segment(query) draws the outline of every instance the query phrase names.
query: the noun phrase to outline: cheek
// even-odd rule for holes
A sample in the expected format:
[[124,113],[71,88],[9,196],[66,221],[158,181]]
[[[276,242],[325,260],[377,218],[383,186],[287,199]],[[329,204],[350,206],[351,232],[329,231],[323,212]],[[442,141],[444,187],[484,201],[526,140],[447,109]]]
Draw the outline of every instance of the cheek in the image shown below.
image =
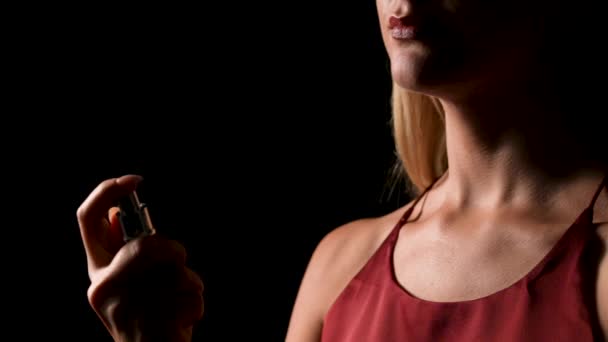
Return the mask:
[[383,5],[384,0],[376,0],[376,4],[377,14],[380,15],[382,13]]
[[378,9],[383,14],[386,10],[391,8],[391,6],[394,8],[401,5],[404,1],[405,0],[376,0],[376,5]]

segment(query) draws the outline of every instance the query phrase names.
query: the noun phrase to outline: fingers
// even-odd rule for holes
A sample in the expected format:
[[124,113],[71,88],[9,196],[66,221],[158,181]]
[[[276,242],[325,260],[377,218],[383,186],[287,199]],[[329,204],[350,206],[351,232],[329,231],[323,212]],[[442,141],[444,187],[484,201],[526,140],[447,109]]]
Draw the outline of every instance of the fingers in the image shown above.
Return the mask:
[[125,244],[117,215],[119,209],[115,206],[120,198],[129,194],[136,189],[141,177],[133,175],[129,175],[118,178],[106,180],[96,187],[77,210],[78,221],[87,257],[91,282],[87,295],[90,304],[100,317],[109,331],[123,333],[127,336],[140,336],[142,331],[140,326],[133,326],[134,322],[142,322],[150,332],[150,336],[157,336],[165,330],[174,341],[176,328],[183,334],[184,341],[189,340],[192,325],[202,317],[204,309],[203,292],[203,283],[198,275],[186,266],[186,252],[183,246],[177,242],[155,235],[137,238]]
[[177,274],[175,278],[175,283],[168,284],[159,279],[159,282],[165,284],[149,284],[150,288],[148,298],[143,300],[144,304],[144,312],[152,314],[163,321],[174,321],[178,326],[182,328],[191,326],[203,317],[204,309],[204,303],[202,289],[202,283],[197,275],[189,268],[183,266],[175,271]]
[[164,271],[172,268],[181,267],[185,264],[186,254],[183,246],[175,241],[168,240],[155,236],[147,236],[130,241],[121,248],[108,266],[90,272],[91,285],[88,292],[89,302],[94,308],[98,309],[104,306],[107,299],[117,296],[130,288],[139,288],[139,292],[151,289],[153,285],[157,287],[161,282],[174,281],[176,274],[168,274]]
[[117,207],[113,207],[108,211],[107,228],[107,234],[106,243],[109,247],[110,254],[115,255],[124,244],[124,240],[123,233],[118,215],[120,213],[120,209]]
[[204,285],[200,277],[193,271],[189,268],[185,268],[184,279],[184,283],[187,285],[183,288],[187,290],[192,290],[201,293],[203,293],[204,289]]
[[175,316],[174,316],[181,327],[188,327],[193,325],[203,317],[204,311],[204,300],[202,294],[200,293],[189,291],[191,292],[183,292],[178,295],[174,304]]
[[93,271],[99,268],[107,265],[111,262],[113,255],[109,252],[112,248],[108,245],[107,232],[108,226],[106,216],[110,208],[114,206],[118,199],[123,196],[127,195],[135,189],[142,178],[136,175],[129,175],[118,178],[109,179],[98,185],[85,200],[78,209],[77,216],[83,242],[87,256],[89,270]]
[[178,323],[181,328],[191,326],[203,316],[204,304],[202,295],[204,286],[199,276],[185,265],[186,253],[182,245],[177,242],[157,236],[149,236],[130,241],[121,248],[110,265],[93,274],[92,281],[88,294],[90,304],[101,317],[106,317],[109,326],[123,326],[134,317]]
[[203,296],[204,286],[202,281],[198,275],[195,272],[188,268],[184,268],[183,284],[180,284],[183,290],[180,297],[178,297],[178,309],[179,321],[182,322],[182,326],[185,327],[190,326],[203,317],[204,311],[204,301]]
[[112,225],[112,229],[120,230],[119,229],[119,220],[117,215],[119,214],[120,210],[118,207],[111,207],[108,212],[108,219],[109,221]]
[[175,270],[177,274],[175,278],[176,282],[169,284],[162,284],[157,288],[151,284],[152,291],[150,296],[158,297],[158,301],[146,300],[145,312],[154,313],[157,317],[167,321],[174,321],[182,328],[191,326],[201,319],[204,312],[203,287],[202,282],[196,273],[184,266]]
[[[104,282],[121,283],[127,283],[154,268],[161,267],[173,267],[185,265],[187,255],[183,246],[176,241],[172,240],[168,240],[158,236],[148,236],[128,241],[116,254],[114,258],[108,266],[97,274],[94,271],[92,278],[104,277]],[[95,283],[95,278],[91,280]]]

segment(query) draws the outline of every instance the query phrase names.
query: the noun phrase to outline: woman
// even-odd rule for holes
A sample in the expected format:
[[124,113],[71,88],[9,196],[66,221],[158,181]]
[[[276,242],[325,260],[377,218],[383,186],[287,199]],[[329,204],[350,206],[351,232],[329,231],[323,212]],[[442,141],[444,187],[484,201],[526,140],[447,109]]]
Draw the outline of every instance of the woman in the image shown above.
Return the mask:
[[[352,222],[328,234],[313,254],[296,300],[287,337],[287,342],[338,341],[599,341],[608,336],[608,261],[602,248],[608,243],[607,140],[584,139],[584,131],[572,123],[584,119],[579,94],[568,88],[567,73],[585,73],[579,62],[592,63],[584,35],[592,34],[590,6],[537,1],[524,5],[511,1],[432,1],[376,0],[384,41],[391,63],[395,137],[397,149],[410,180],[421,194],[412,203],[384,217]],[[591,97],[589,87],[584,88],[587,103]]]
[[[584,44],[582,25],[593,24],[587,6],[576,4],[576,8],[538,0],[524,6],[510,1],[429,1],[377,0],[377,6],[384,42],[391,62],[395,139],[402,164],[416,191],[415,200],[387,216],[354,221],[329,233],[320,243],[310,261],[295,303],[286,339],[290,342],[334,341],[517,341],[602,340],[608,333],[608,265],[602,248],[608,241],[608,214],[606,142],[586,122],[579,95],[586,96],[590,88],[580,86],[581,95],[563,79],[581,74],[582,67],[593,64],[586,55],[582,60],[589,64],[571,62],[590,46]],[[182,246],[156,237],[135,240],[123,247],[115,240],[116,222],[104,218],[113,201],[136,188],[139,177],[127,176],[103,182],[80,207],[78,215],[92,283],[88,293],[90,303],[116,340],[163,334],[172,340],[189,341],[192,323],[202,315],[202,281],[185,266]],[[179,267],[172,293],[165,293],[166,305],[133,303],[124,294],[125,275],[168,261]],[[157,321],[129,319],[148,315]],[[576,18],[586,18],[577,26],[569,26]]]

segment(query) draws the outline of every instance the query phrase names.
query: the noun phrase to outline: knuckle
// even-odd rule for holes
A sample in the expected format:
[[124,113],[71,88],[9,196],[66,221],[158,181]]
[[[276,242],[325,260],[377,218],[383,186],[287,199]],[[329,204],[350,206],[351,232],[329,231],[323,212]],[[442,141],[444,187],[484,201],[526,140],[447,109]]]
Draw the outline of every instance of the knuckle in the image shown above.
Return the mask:
[[79,221],[83,221],[87,214],[87,209],[83,203],[82,205],[80,205],[76,211],[76,216]]
[[87,291],[87,296],[89,304],[100,317],[100,318],[110,326],[120,329],[122,324],[124,324],[129,309],[128,305],[125,301],[124,293],[120,292],[116,282],[109,278],[104,278],[103,280],[91,284]]
[[100,312],[104,306],[108,296],[106,289],[108,288],[106,282],[98,282],[96,283],[92,283],[89,287],[87,291],[87,298],[90,305],[96,312]]
[[89,200],[87,200],[80,205],[76,211],[76,216],[79,223],[82,224],[88,221],[91,213],[91,204]]
[[91,285],[87,290],[87,298],[90,305],[92,307],[95,309],[97,309],[98,305],[97,292],[97,287],[92,284]]
[[177,245],[164,238],[155,236],[148,236],[135,239],[123,246],[124,250],[120,254],[119,259],[123,261],[119,263],[132,270],[137,269],[141,271],[154,269],[158,271],[161,270],[168,274],[173,274],[172,278],[178,275],[174,272],[182,272],[178,269],[185,266],[185,251],[181,245]]
[[149,261],[155,261],[163,258],[165,253],[162,252],[162,241],[154,237],[150,236],[151,237],[143,237],[137,238],[131,241],[125,246],[127,249],[127,257],[130,259],[145,259]]
[[173,240],[169,240],[168,243],[168,248],[170,248],[175,253],[175,257],[180,260],[182,259],[185,260],[187,256],[187,252],[185,248],[182,244],[177,241]]
[[89,195],[80,205],[76,211],[76,215],[79,222],[83,222],[87,221],[89,215],[91,210],[90,209],[91,205],[95,202],[99,195],[106,192],[111,187],[116,183],[116,178],[108,179],[101,182]]
[[139,238],[134,240],[127,244],[127,253],[130,258],[134,259],[144,255],[149,248],[148,245],[149,245],[145,240],[147,239]]
[[149,254],[149,256],[159,261],[166,261],[179,264],[185,263],[186,255],[186,251],[183,245],[177,241],[158,236],[143,237],[139,242],[144,253]]
[[204,290],[204,284],[201,278],[197,273],[192,270],[188,268],[186,270],[188,279],[190,284],[192,288],[196,289],[198,292],[202,293]]

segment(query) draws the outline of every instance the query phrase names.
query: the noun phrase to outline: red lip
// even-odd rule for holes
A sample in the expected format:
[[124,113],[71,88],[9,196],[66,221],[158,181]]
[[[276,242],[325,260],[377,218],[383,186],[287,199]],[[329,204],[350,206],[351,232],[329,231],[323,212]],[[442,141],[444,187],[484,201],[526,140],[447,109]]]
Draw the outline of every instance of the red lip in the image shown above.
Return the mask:
[[398,40],[405,41],[410,41],[418,39],[419,32],[418,24],[413,17],[409,16],[401,17],[391,16],[389,19],[389,29],[392,37]]
[[395,16],[391,16],[389,19],[389,29],[402,28],[413,27],[417,26],[417,20],[410,16],[400,17]]

